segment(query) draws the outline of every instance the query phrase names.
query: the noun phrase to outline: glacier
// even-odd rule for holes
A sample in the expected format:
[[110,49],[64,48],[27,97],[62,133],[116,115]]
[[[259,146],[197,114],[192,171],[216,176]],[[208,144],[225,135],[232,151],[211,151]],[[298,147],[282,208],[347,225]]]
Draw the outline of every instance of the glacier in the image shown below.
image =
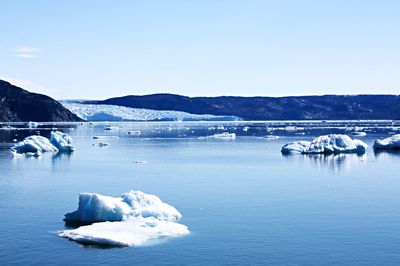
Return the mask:
[[72,138],[68,134],[57,131],[52,131],[50,141],[48,138],[38,135],[34,135],[27,137],[22,141],[15,144],[11,149],[14,155],[21,154],[27,156],[41,156],[45,152],[70,152],[74,150],[72,143]]
[[117,197],[107,196],[95,193],[83,193],[79,194],[79,202],[77,211],[66,214],[64,220],[67,224],[75,224],[84,225],[76,229],[64,230],[59,233],[59,236],[63,237],[83,243],[110,245],[133,246],[140,245],[150,240],[155,240],[161,238],[185,235],[189,233],[188,228],[184,225],[176,223],[183,217],[178,210],[174,207],[161,201],[159,197],[139,191],[132,190]]
[[122,106],[98,104],[85,104],[68,100],[66,101],[60,101],[64,106],[79,117],[87,121],[236,121],[241,119],[239,117],[233,116],[200,115],[187,113],[188,112],[174,111],[165,111],[127,107]]
[[281,150],[282,154],[291,154],[295,153],[310,154],[327,154],[350,153],[365,153],[368,146],[367,144],[360,140],[355,139],[351,139],[348,135],[336,134],[331,134],[327,135],[319,136],[310,142],[306,141],[301,141],[289,143],[283,146]]
[[400,150],[400,134],[395,134],[397,135],[394,135],[384,139],[376,139],[373,146],[375,150]]

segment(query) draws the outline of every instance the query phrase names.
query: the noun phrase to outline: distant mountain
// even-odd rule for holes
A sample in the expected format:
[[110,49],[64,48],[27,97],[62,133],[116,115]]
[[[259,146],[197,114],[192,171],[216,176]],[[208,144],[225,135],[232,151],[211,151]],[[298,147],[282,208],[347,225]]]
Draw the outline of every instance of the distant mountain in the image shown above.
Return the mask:
[[83,120],[72,113],[55,100],[47,96],[41,94],[31,93],[23,89],[13,85],[6,81],[0,80],[0,121],[15,122],[26,121],[49,122],[60,122],[81,121]]
[[103,101],[90,101],[91,104],[104,104],[158,110],[165,110],[182,111],[194,114],[229,115],[239,117],[246,120],[309,120],[313,119],[322,120],[379,119],[400,119],[400,95],[336,95],[285,97],[238,97],[232,96],[210,97],[191,97],[169,94],[152,94],[154,95],[134,96],[127,96],[115,98],[111,98]]

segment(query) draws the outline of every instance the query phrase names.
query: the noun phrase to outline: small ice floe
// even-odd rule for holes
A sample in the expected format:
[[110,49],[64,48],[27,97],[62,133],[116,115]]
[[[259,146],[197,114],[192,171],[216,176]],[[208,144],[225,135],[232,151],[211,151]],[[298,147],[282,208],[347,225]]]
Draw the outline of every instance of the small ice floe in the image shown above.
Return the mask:
[[74,148],[72,145],[72,137],[65,133],[58,131],[52,131],[51,134],[50,142],[60,151],[65,152],[70,152],[74,150]]
[[236,138],[236,134],[235,133],[223,132],[225,133],[221,133],[208,136],[204,137],[199,137],[199,139],[222,139],[231,140]]
[[394,135],[384,139],[376,139],[373,146],[375,150],[400,150],[400,134],[395,134],[397,135]]
[[215,128],[218,130],[225,130],[226,129],[223,125],[219,125]]
[[356,132],[351,132],[350,135],[353,136],[363,137],[367,135],[367,133],[366,132],[358,131],[354,131]]
[[56,132],[51,132],[51,138],[50,140],[43,136],[35,135],[27,137],[22,141],[15,144],[11,149],[14,154],[22,154],[26,156],[41,156],[45,152],[69,152],[73,151],[72,142],[72,138],[68,135],[58,131],[54,131]]
[[273,135],[266,135],[265,137],[266,139],[270,139],[271,140],[281,138],[279,136]]
[[208,130],[212,131],[210,130],[215,130],[217,128],[215,127],[208,127]]
[[137,131],[139,130],[135,131],[128,131],[127,133],[128,135],[139,136],[141,135],[141,131]]
[[66,214],[64,221],[70,224],[90,224],[71,230],[60,231],[59,236],[67,238],[81,243],[107,245],[126,246],[136,246],[144,244],[149,241],[169,237],[176,237],[189,234],[188,228],[184,225],[177,223],[183,216],[172,206],[161,201],[157,196],[131,190],[123,194],[119,197],[104,196],[96,193],[80,193],[79,200],[78,210]]
[[120,128],[116,126],[107,126],[103,129],[107,131],[113,131],[121,129]]
[[317,137],[312,142],[305,141],[301,141],[289,143],[283,146],[281,152],[284,154],[302,153],[303,154],[327,154],[350,153],[365,153],[368,145],[361,141],[362,140],[352,139],[348,135],[334,134],[330,134]]
[[144,160],[137,160],[133,162],[136,164],[144,164],[149,162],[145,160]]
[[117,136],[108,136],[104,135],[106,136],[93,136],[93,139],[105,140],[109,139],[107,140],[116,140],[120,138]]
[[39,124],[36,122],[28,121],[30,122],[28,122],[24,125],[27,125],[25,126],[31,129],[36,128],[37,128]]
[[106,147],[110,145],[109,143],[103,142],[99,142],[95,144],[92,145],[95,146],[102,147]]
[[291,126],[286,126],[285,129],[286,131],[291,132],[300,131],[305,129],[303,127]]
[[242,130],[245,132],[247,132],[250,128],[251,127],[245,126],[244,126]]

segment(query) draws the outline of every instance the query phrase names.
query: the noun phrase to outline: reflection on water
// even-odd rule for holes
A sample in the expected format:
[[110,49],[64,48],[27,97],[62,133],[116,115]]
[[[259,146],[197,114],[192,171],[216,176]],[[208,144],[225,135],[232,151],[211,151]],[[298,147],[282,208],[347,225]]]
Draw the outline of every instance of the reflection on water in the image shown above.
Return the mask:
[[325,168],[333,172],[346,171],[353,167],[359,166],[361,164],[367,161],[367,154],[332,154],[328,155],[322,154],[290,154],[288,155],[282,155],[286,158],[295,162],[304,164],[304,166],[312,166],[318,169],[323,169]]
[[400,155],[400,150],[374,150],[374,154],[377,159],[386,159],[390,157],[399,157]]

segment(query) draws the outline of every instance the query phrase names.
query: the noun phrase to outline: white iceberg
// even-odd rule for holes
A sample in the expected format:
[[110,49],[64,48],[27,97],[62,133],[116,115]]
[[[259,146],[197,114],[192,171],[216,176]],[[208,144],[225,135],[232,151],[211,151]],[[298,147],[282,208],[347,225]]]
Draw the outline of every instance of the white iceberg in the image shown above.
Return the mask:
[[368,146],[362,140],[352,139],[348,135],[335,134],[330,134],[317,137],[312,142],[302,141],[295,142],[289,143],[282,147],[281,153],[286,154],[297,153],[310,154],[327,154],[350,153],[365,153]]
[[81,193],[79,196],[79,204],[78,209],[74,212],[65,214],[65,222],[73,222],[88,223],[110,221],[121,221],[131,217],[135,217],[139,216],[146,217],[154,217],[161,220],[176,221],[181,219],[182,215],[172,206],[162,202],[157,196],[144,193],[140,191],[134,191],[132,190],[121,195],[121,197],[112,197],[94,193]]
[[375,140],[374,145],[375,146],[373,146],[375,150],[400,150],[400,134],[395,134],[397,135],[394,135],[384,139],[379,139]]
[[50,140],[45,137],[37,135],[34,135],[27,137],[22,141],[15,144],[11,149],[14,154],[22,154],[28,156],[39,156],[46,152],[68,152],[73,151],[72,142],[72,138],[67,134],[63,133],[59,131],[52,131]]
[[64,219],[67,223],[84,224],[94,223],[71,230],[65,230],[59,233],[59,236],[84,243],[130,246],[140,245],[149,240],[170,237],[185,235],[189,233],[188,228],[184,225],[175,223],[183,217],[174,207],[161,201],[157,196],[131,190],[123,194],[119,197],[114,197],[106,196],[95,193],[81,193],[79,196],[79,204],[78,209],[74,212],[66,214]]
[[74,148],[72,145],[72,137],[65,133],[58,131],[52,131],[51,134],[50,142],[60,151],[65,152],[70,152],[74,150]]
[[59,150],[46,138],[42,136],[34,135],[32,136],[26,137],[23,141],[16,143],[11,149],[14,154],[23,154],[29,156],[39,156],[43,154],[41,153],[48,152],[55,152]]

